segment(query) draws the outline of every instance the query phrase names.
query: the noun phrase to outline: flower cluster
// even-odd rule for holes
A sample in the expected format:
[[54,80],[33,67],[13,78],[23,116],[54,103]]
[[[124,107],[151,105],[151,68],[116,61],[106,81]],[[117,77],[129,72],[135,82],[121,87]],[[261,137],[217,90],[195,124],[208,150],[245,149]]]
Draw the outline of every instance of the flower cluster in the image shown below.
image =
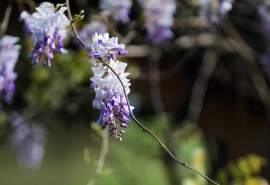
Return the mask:
[[111,59],[115,60],[115,55],[118,55],[123,56],[127,55],[127,52],[124,50],[125,46],[124,44],[118,44],[118,38],[116,37],[109,38],[109,34],[108,33],[100,34],[100,35],[96,33],[95,34],[92,38],[92,44],[89,45],[84,49],[90,52],[88,56],[90,58],[88,59],[96,58],[107,59]]
[[36,8],[37,12],[36,12],[31,15],[24,11],[21,15],[20,19],[25,21],[25,26],[29,31],[32,35],[32,40],[31,42],[34,48],[32,52],[30,53],[29,58],[32,58],[33,60],[32,64],[35,64],[42,60],[44,67],[45,65],[52,66],[50,61],[53,57],[54,52],[64,53],[68,52],[64,48],[62,42],[63,39],[66,38],[66,28],[70,23],[70,22],[64,13],[67,9],[66,7],[62,7],[56,12],[53,4],[46,2],[40,4],[40,6]]
[[[124,131],[119,129],[119,127],[126,128],[129,121],[128,117],[130,113],[128,105],[125,96],[123,88],[119,80],[112,70],[110,69],[100,61],[93,61],[92,65],[92,69],[94,76],[90,79],[92,82],[90,87],[95,89],[96,93],[95,99],[93,101],[93,107],[101,110],[99,118],[97,122],[102,124],[102,129],[104,129],[109,125],[110,129],[110,133],[120,140],[122,140],[121,135]],[[109,38],[109,35],[107,33],[102,36],[102,35],[95,34],[93,41],[93,43],[86,48],[90,50],[90,58],[99,58],[108,64],[115,72],[121,80],[125,88],[126,94],[129,94],[130,90],[129,88],[130,84],[128,79],[126,78],[130,73],[125,73],[125,69],[127,64],[115,60],[114,54],[128,53],[124,49],[124,45],[117,45],[117,38]],[[133,111],[133,106],[129,108]],[[90,49],[90,48],[94,47],[94,50]]]
[[173,34],[170,28],[172,25],[174,21],[173,15],[175,11],[176,7],[174,0],[140,0],[141,3],[144,10],[144,16],[146,21],[145,24],[148,34],[149,37],[154,44],[158,44],[169,38],[173,37]]
[[91,39],[92,35],[96,34],[95,33],[99,34],[103,34],[107,32],[107,26],[104,24],[100,22],[96,21],[92,21],[91,23],[87,24],[84,25],[81,31],[78,32],[78,33],[80,37],[86,44],[90,44],[92,40]]
[[199,0],[200,8],[200,15],[204,18],[205,18],[209,25],[214,25],[218,24],[223,17],[232,9],[232,2],[235,0]]
[[118,21],[122,21],[123,23],[127,23],[131,20],[129,20],[130,9],[132,5],[132,0],[116,0],[118,1],[110,0],[101,0],[99,5],[102,10],[108,10],[112,12],[114,20],[118,22]]
[[10,119],[11,125],[14,130],[11,136],[11,140],[13,148],[17,152],[17,156],[20,166],[23,167],[29,168],[34,170],[38,168],[40,165],[42,161],[44,154],[45,132],[45,130],[40,126],[35,123],[30,122],[25,120],[25,118],[23,117],[18,113],[15,112],[11,114]]
[[20,47],[20,45],[16,45],[14,44],[18,42],[19,38],[6,35],[0,40],[0,94],[1,100],[5,101],[7,103],[11,103],[13,94],[14,94],[15,88],[14,80],[17,78],[17,74],[14,71],[15,64],[16,64],[18,59]]

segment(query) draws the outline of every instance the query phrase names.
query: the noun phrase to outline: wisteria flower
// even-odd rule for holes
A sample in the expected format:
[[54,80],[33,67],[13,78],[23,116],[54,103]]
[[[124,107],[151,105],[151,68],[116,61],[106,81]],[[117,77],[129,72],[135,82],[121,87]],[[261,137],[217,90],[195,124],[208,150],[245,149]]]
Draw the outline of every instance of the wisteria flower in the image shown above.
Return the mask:
[[12,102],[12,98],[15,90],[15,86],[14,81],[17,77],[17,75],[14,71],[15,66],[17,62],[19,54],[19,51],[21,47],[20,45],[16,44],[19,40],[19,39],[20,38],[6,35],[0,40],[0,94],[1,100],[7,103],[11,103]]
[[235,0],[199,0],[200,8],[200,14],[206,21],[210,26],[218,24],[227,14],[232,8],[232,2]]
[[173,33],[170,28],[172,25],[174,20],[173,15],[175,11],[176,7],[174,0],[140,0],[140,4],[141,3],[144,10],[145,26],[147,30],[149,38],[154,44],[158,44],[164,41],[165,40],[173,37]]
[[56,12],[53,4],[46,2],[39,4],[41,5],[35,9],[38,11],[30,15],[26,12],[22,12],[21,19],[25,21],[25,25],[30,31],[32,35],[32,39],[31,42],[34,48],[32,52],[30,53],[29,58],[32,58],[33,60],[32,64],[37,64],[41,59],[44,66],[46,65],[51,66],[51,62],[50,62],[53,57],[53,53],[56,52],[63,53],[67,53],[63,46],[62,41],[66,37],[67,33],[66,27],[70,24],[70,22],[64,13],[67,9],[66,7],[62,7]]
[[[95,75],[90,79],[92,82],[91,87],[95,89],[96,93],[95,99],[93,101],[93,107],[101,110],[99,120],[96,122],[102,124],[102,128],[105,129],[109,124],[110,128],[110,133],[120,140],[122,140],[121,133],[126,131],[119,130],[119,126],[123,128],[129,127],[126,123],[130,121],[128,117],[130,113],[128,107],[123,89],[120,82],[114,73],[100,62],[93,62],[92,70]],[[127,64],[117,61],[111,59],[109,64],[112,69],[117,73],[124,85],[126,93],[127,95],[130,91],[129,87],[130,85],[129,81],[126,77],[130,74],[124,71],[127,65]],[[130,107],[132,111],[134,107]]]
[[109,34],[108,33],[100,34],[100,35],[96,33],[95,34],[92,38],[92,44],[91,44],[86,47],[85,46],[85,50],[89,51],[89,56],[88,54],[89,59],[95,58],[108,59],[115,59],[115,55],[123,56],[127,55],[127,51],[125,51],[125,45],[123,44],[118,44],[118,39],[117,37],[113,37],[109,38]]
[[45,134],[45,130],[39,125],[33,122],[26,121],[24,117],[18,113],[15,112],[11,114],[10,119],[11,125],[14,130],[11,136],[11,142],[13,147],[17,154],[18,161],[20,166],[24,168],[29,168],[33,170],[37,170],[40,165],[42,161],[44,154]]
[[24,28],[25,34],[30,35],[32,34],[31,30],[29,26],[34,25],[32,24],[38,20],[26,11],[22,11],[20,17],[19,21],[20,19],[20,21],[24,21]]
[[88,24],[85,24],[82,29],[82,30],[78,32],[78,33],[80,37],[86,44],[90,44],[92,42],[91,38],[93,34],[94,36],[96,32],[98,34],[103,34],[107,32],[107,26],[104,24],[100,22],[96,21],[93,21]]
[[123,23],[127,23],[131,20],[129,20],[130,9],[132,5],[132,1],[130,0],[116,0],[118,1],[110,0],[101,0],[99,5],[102,10],[107,10],[112,12],[114,20],[118,22],[118,21],[122,21]]

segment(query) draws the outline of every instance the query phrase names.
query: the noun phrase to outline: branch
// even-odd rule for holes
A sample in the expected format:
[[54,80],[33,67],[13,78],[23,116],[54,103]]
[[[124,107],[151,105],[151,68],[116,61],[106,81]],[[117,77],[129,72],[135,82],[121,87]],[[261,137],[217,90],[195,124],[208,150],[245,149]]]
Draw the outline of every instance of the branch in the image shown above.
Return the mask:
[[102,171],[104,162],[108,147],[108,139],[109,141],[108,134],[108,129],[104,130],[102,130],[102,143],[99,156],[98,161],[97,167],[95,173],[93,177],[88,183],[87,185],[94,185],[97,179],[100,175]]
[[9,0],[8,5],[8,7],[6,9],[3,22],[2,25],[0,36],[0,39],[2,39],[2,38],[6,32],[10,17],[10,16],[12,9],[13,0]]
[[[125,87],[122,81],[115,71],[102,59],[100,57],[99,60],[101,60],[105,66],[107,66],[116,76],[121,84],[121,85],[123,88],[123,92],[124,92],[128,107],[130,114],[133,119],[138,126],[142,128],[143,132],[146,132],[152,136],[167,152],[174,160],[183,166],[197,173],[210,182],[216,185],[220,185],[203,174],[185,163],[176,158],[171,152],[163,143],[159,138],[144,126],[136,119],[132,112],[125,88]],[[66,0],[66,4],[68,11],[68,15],[71,22],[72,29],[75,35],[75,38],[79,40],[81,44],[85,47],[86,45],[81,39],[78,34],[75,27],[73,19],[71,13],[70,9],[69,0]]]
[[259,68],[256,64],[255,62],[256,62],[255,58],[253,54],[253,51],[246,43],[242,38],[229,20],[227,20],[224,25],[222,23],[222,28],[225,32],[231,39],[229,39],[231,45],[238,53],[244,60],[244,64],[249,74],[255,88],[256,89],[262,104],[263,104],[266,111],[267,113],[269,123],[270,121],[270,95],[269,97],[270,91],[267,84]]
[[78,34],[78,33],[75,27],[73,17],[72,18],[69,2],[69,0],[66,0],[66,4],[68,13],[68,16],[71,22],[72,30],[74,34],[75,38],[76,39],[85,47],[87,46],[82,40]]
[[217,54],[214,50],[210,49],[209,49],[205,51],[203,61],[202,59],[202,64],[199,70],[197,77],[193,86],[193,91],[192,89],[191,97],[188,108],[187,118],[193,122],[197,124],[198,123],[202,108],[205,95],[207,89],[208,83],[213,74],[216,64],[217,58]]

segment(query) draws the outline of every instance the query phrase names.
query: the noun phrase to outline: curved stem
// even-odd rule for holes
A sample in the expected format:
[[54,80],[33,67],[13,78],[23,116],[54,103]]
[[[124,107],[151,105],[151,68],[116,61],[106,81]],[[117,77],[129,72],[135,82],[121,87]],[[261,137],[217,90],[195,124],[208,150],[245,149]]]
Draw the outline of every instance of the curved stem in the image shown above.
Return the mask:
[[88,183],[87,185],[94,185],[97,179],[100,175],[101,174],[104,162],[108,147],[108,139],[109,141],[108,134],[108,129],[104,130],[102,130],[102,143],[99,156],[98,161],[97,167],[95,173],[93,177]]
[[74,34],[76,39],[85,47],[87,46],[82,40],[78,34],[78,33],[75,27],[73,18],[71,12],[69,2],[69,0],[66,0],[66,4],[67,8],[68,16],[71,22],[72,30]]
[[[176,158],[171,152],[155,134],[154,134],[138,121],[132,112],[127,94],[125,88],[125,87],[122,81],[115,71],[101,58],[99,58],[103,63],[106,66],[115,74],[121,84],[121,85],[123,88],[123,92],[124,92],[128,107],[130,114],[132,118],[136,123],[139,127],[141,127],[144,132],[146,132],[152,136],[167,152],[174,160],[183,166],[197,173],[210,182],[216,185],[220,185],[203,174],[185,163]],[[75,35],[75,38],[79,40],[81,44],[85,47],[86,45],[81,39],[78,34],[75,27],[73,19],[71,13],[69,4],[69,0],[66,0],[66,4],[68,11],[68,15],[71,22],[72,29]]]

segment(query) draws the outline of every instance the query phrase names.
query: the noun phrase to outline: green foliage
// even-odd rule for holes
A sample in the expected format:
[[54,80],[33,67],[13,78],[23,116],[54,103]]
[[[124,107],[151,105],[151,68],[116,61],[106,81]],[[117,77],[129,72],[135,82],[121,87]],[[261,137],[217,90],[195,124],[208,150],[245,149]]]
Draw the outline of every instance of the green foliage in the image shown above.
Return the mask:
[[[202,132],[195,124],[188,121],[186,121],[180,129],[175,133],[174,140],[180,141],[181,142],[177,142],[177,148],[178,156],[180,160],[185,162],[190,166],[194,168],[204,174],[207,174],[208,170],[207,166],[208,162],[206,156],[207,156],[207,152],[204,137]],[[197,185],[202,185],[207,184],[207,181],[199,175],[190,170],[187,170],[187,169],[180,166],[178,168],[180,175],[180,179],[183,179],[183,185],[190,185],[188,184]]]
[[84,10],[81,10],[79,14],[75,14],[74,17],[74,21],[73,19],[74,22],[83,20],[84,19],[84,15],[82,14],[84,14]]
[[228,182],[228,178],[229,176],[233,178],[230,182],[234,185],[262,185],[266,183],[267,181],[263,178],[260,175],[261,168],[265,166],[267,161],[263,158],[255,154],[248,154],[248,155],[241,157],[236,161],[228,163],[223,169],[219,170],[216,181],[222,184],[227,184]]
[[[82,86],[87,86],[86,91],[87,93],[91,92],[89,88],[89,77],[91,76],[90,63],[87,59],[87,53],[82,51],[83,52],[76,52],[72,50],[68,50],[68,53],[64,55],[58,55],[57,53],[52,61],[52,67],[44,67],[39,63],[35,65],[30,73],[30,83],[29,87],[25,93],[24,92],[24,97],[28,105],[29,112],[32,112],[32,114],[49,110],[56,111],[57,109],[66,108],[68,112],[75,113],[76,111],[76,104],[73,104],[73,100],[69,100],[71,94],[74,95]],[[72,98],[76,98],[76,96],[71,96]]]

